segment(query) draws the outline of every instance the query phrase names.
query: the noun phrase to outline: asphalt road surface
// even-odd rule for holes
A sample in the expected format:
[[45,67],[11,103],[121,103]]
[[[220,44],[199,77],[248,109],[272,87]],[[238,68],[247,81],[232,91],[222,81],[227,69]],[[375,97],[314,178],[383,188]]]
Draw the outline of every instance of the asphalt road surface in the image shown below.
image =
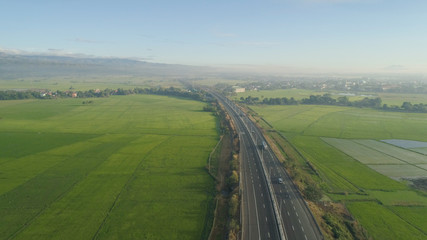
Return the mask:
[[242,239],[284,239],[291,240],[295,239],[310,240],[323,239],[320,231],[313,217],[304,200],[285,170],[265,140],[261,132],[237,106],[223,96],[212,91],[211,94],[223,104],[235,123],[240,139],[241,179],[242,211]]

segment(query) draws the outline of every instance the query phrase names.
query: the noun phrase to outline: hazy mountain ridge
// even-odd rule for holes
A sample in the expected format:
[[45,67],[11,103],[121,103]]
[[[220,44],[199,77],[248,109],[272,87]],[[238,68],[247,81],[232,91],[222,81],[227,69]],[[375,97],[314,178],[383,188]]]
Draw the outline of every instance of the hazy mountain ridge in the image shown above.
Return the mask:
[[123,58],[82,57],[33,54],[16,54],[0,51],[0,78],[5,79],[11,79],[29,77],[43,77],[66,76],[95,75],[136,75],[163,76],[184,75],[196,72],[203,72],[209,69],[206,67],[200,67],[181,65],[154,63]]

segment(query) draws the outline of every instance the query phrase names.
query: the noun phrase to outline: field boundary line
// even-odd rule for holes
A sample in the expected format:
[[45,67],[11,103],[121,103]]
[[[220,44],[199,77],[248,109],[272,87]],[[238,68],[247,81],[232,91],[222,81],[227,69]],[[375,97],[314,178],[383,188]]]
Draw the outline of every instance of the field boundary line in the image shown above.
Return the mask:
[[425,235],[427,235],[427,233],[423,231],[423,230],[416,226],[412,224],[403,218],[391,208],[389,207],[391,206],[386,206],[384,205],[386,208],[392,212],[402,220],[411,226],[415,228],[421,232]]
[[317,123],[322,119],[330,114],[331,113],[326,113],[328,114],[325,114],[319,117],[314,121],[309,124],[306,128],[301,131],[301,135],[304,135],[306,131],[310,129],[313,125]]
[[[378,150],[367,145],[365,145],[361,143],[356,142],[356,141],[353,140],[351,141],[357,144],[368,148],[381,153],[387,156],[391,157],[407,164],[407,165],[411,165],[418,168],[423,170],[427,172],[426,169],[420,167],[414,164],[408,162],[404,160],[391,155],[385,152]],[[386,165],[401,165],[399,164],[383,164]],[[371,165],[373,164],[368,164]],[[401,164],[404,165],[406,164]],[[375,139],[374,141],[376,141]]]
[[23,225],[12,234],[8,237],[8,239],[12,239],[14,238],[20,233],[30,226],[32,222],[36,219],[42,214],[44,213],[46,209],[47,209],[54,203],[61,199],[69,192],[74,188],[74,186],[81,182],[85,178],[81,179],[72,184],[69,189],[61,194],[53,201],[40,210],[36,215],[24,223],[24,225]]
[[[221,142],[222,142],[223,136],[222,134],[220,137],[220,139],[217,144],[216,144],[214,148],[209,155],[208,162],[208,170],[209,174],[211,174],[212,175],[210,171],[211,167],[210,168],[211,163],[210,165],[212,157],[212,156]],[[216,180],[216,177],[215,178]]]
[[99,232],[105,224],[105,223],[111,212],[114,208],[119,198],[123,192],[125,188],[129,185],[129,183],[135,179],[135,174],[136,172],[140,167],[146,158],[150,155],[152,151],[158,147],[166,142],[168,142],[174,136],[169,136],[169,137],[155,146],[146,153],[144,158],[142,159],[141,160],[135,168],[133,172],[130,176],[117,195],[111,206],[105,216],[102,222],[95,233],[92,238],[92,240],[96,239],[99,233]]
[[216,201],[214,215],[214,217],[210,232],[208,238],[208,240],[210,240],[212,237],[212,235],[214,228],[217,218],[218,207],[218,203],[219,199],[217,197]]
[[[395,146],[394,147],[402,149],[416,153],[427,156],[427,154],[425,153],[420,152],[413,150],[418,148],[407,148],[400,146],[396,145],[383,141],[385,140],[380,140],[378,141],[386,144],[387,144],[391,146]],[[419,148],[423,148],[425,147],[421,147]]]
[[[321,140],[329,146],[339,151],[350,158],[356,162],[357,162],[369,168],[366,164],[363,163],[346,153],[342,151],[338,148],[329,143],[322,138],[329,138],[327,137],[320,137]],[[364,189],[362,189],[350,181],[346,178],[341,175],[342,174],[336,173],[338,175],[344,179],[360,191],[363,192],[364,192]],[[338,139],[337,137],[336,139]]]
[[[8,239],[12,239],[14,238],[20,233],[30,226],[32,222],[36,219],[42,214],[53,204],[60,200],[67,194],[74,189],[75,186],[80,183],[87,177],[90,172],[87,172],[82,178],[78,179],[71,185],[70,185],[69,189],[65,191],[62,193],[49,204],[47,205],[43,208],[35,215],[27,221],[18,229],[12,234],[10,235]],[[70,157],[69,157],[62,161],[57,163],[50,168],[47,169],[34,177],[35,179],[35,177],[40,175],[61,163],[67,161]],[[94,167],[91,171],[93,171],[99,167],[106,160],[102,161]],[[27,181],[22,184],[24,184],[33,179],[34,178],[32,178],[27,180]],[[86,142],[92,139],[93,138],[85,140],[85,142]],[[75,157],[76,156],[71,156],[71,157]],[[100,145],[102,144],[101,142]]]

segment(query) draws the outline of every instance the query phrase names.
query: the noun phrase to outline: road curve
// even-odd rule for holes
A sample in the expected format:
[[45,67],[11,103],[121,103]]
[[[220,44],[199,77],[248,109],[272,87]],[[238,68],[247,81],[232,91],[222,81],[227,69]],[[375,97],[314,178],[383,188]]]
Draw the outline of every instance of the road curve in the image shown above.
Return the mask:
[[[240,143],[241,181],[242,209],[242,239],[284,239],[288,240],[299,239],[314,240],[323,238],[319,228],[305,202],[301,195],[280,163],[274,153],[268,145],[261,132],[240,109],[233,102],[221,95],[211,91],[207,91],[213,96],[222,103],[233,120],[239,133]],[[284,183],[277,182],[280,177]]]

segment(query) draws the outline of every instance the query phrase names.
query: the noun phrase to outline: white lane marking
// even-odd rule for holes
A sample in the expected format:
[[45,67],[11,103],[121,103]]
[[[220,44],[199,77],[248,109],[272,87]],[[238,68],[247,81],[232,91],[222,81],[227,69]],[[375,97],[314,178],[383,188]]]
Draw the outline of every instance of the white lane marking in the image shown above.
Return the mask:
[[254,185],[252,185],[253,189],[253,195],[254,199],[255,207],[256,216],[257,220],[256,219],[258,230],[257,228],[258,232],[258,239],[261,239],[260,227],[258,219],[260,219],[259,218],[256,199],[255,192],[255,190]]
[[304,228],[301,226],[302,231],[304,232]]
[[305,239],[308,240],[306,235],[304,235]]
[[297,211],[296,213],[295,211],[296,215],[297,217],[298,215]]
[[283,193],[281,192],[283,191],[279,190],[280,193]]
[[293,208],[295,210],[296,210],[294,205]]
[[292,227],[293,231],[295,231],[293,224]]
[[301,222],[299,218],[298,220],[301,225]]
[[284,201],[283,199],[283,203],[286,203],[285,199]]
[[264,209],[265,208],[265,204],[263,204]]
[[289,217],[290,215],[289,211],[288,210],[287,213]]
[[263,193],[261,193],[262,198],[263,197]]
[[266,218],[265,216],[265,221],[268,222],[267,216]]
[[271,238],[270,233],[269,231],[268,234],[268,238]]

